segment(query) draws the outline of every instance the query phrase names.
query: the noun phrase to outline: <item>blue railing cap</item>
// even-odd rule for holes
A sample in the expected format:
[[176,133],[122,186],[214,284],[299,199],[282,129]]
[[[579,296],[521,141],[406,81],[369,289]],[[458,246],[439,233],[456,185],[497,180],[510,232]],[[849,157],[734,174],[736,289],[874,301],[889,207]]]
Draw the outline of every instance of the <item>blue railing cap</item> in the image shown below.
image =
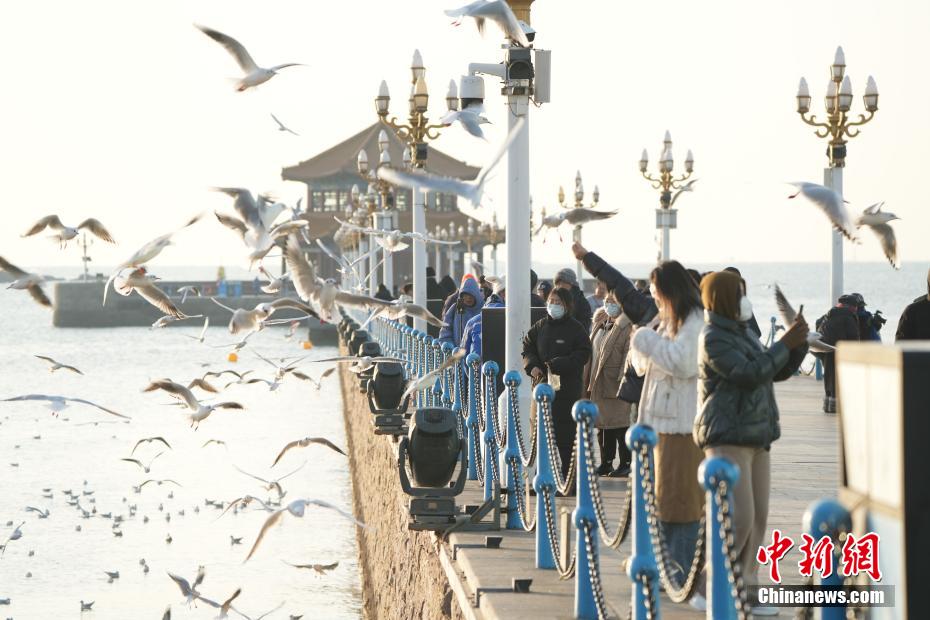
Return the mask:
[[482,365],[482,370],[484,374],[491,374],[496,375],[499,371],[499,367],[497,363],[493,360],[489,360]]
[[643,444],[654,447],[657,443],[657,434],[651,426],[639,423],[633,426],[629,429],[626,435],[626,440],[627,446],[631,449],[639,449]]
[[836,500],[831,498],[824,498],[812,502],[805,511],[802,521],[803,530],[816,538],[826,534],[837,539],[840,532],[850,532],[852,529],[851,514],[845,507]]
[[657,567],[652,559],[647,559],[646,554],[640,554],[629,557],[626,563],[626,572],[628,577],[632,580],[637,581],[637,577],[644,574],[649,576],[652,580],[658,580],[658,574]]
[[731,489],[739,479],[740,475],[740,467],[725,457],[710,457],[704,459],[700,465],[698,471],[698,480],[707,490],[711,490],[715,489],[719,481],[725,481]]
[[481,357],[475,353],[469,353],[465,360],[469,366],[476,363],[481,361]]
[[573,405],[572,412],[573,417],[578,423],[586,419],[593,421],[598,417],[599,413],[596,404],[589,400],[579,400]]
[[553,388],[548,383],[540,383],[534,390],[534,399],[538,402],[544,400],[553,401],[555,392]]
[[442,343],[441,347],[444,352],[451,352],[457,347],[454,347],[452,343],[448,341]]
[[504,379],[504,384],[509,385],[514,384],[518,386],[520,385],[522,380],[521,376],[519,372],[515,370],[510,370],[505,374]]

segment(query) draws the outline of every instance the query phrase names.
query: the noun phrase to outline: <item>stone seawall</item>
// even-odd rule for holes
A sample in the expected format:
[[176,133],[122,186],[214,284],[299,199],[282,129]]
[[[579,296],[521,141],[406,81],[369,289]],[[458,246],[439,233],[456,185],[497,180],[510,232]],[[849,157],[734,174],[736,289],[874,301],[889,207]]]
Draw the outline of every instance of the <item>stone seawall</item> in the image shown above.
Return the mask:
[[355,516],[369,526],[365,529],[359,528],[359,550],[362,575],[364,609],[367,618],[393,620],[463,618],[439,559],[439,543],[433,533],[408,531],[406,513],[407,497],[401,490],[397,474],[396,445],[388,436],[375,435],[366,394],[359,393],[357,376],[341,367],[340,371],[346,432],[353,483],[353,500]]

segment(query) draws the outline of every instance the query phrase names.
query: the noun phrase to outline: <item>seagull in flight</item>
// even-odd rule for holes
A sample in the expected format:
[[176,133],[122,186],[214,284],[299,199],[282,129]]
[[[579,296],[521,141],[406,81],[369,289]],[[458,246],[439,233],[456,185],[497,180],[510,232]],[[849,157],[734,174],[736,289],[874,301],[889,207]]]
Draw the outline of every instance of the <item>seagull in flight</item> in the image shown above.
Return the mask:
[[40,519],[47,519],[51,512],[47,509],[41,509],[31,506],[27,506],[25,509],[26,512],[35,512]]
[[379,308],[374,311],[360,328],[363,329],[373,320],[378,316],[383,316],[390,320],[398,320],[406,316],[423,319],[428,323],[435,326],[440,327],[447,326],[444,322],[430,312],[425,308],[412,302],[407,296],[401,295],[398,299],[393,301],[389,305]]
[[441,118],[440,123],[449,126],[456,122],[460,123],[465,130],[472,136],[485,140],[487,139],[481,127],[482,124],[489,124],[490,122],[484,115],[484,109],[483,105],[477,104],[466,107],[461,110],[450,110],[446,115]]
[[276,465],[287,452],[293,448],[304,448],[314,444],[322,445],[344,456],[347,454],[344,451],[329,440],[322,437],[306,437],[302,439],[292,441],[286,444],[274,460],[272,467]]
[[295,568],[302,569],[309,569],[314,571],[319,574],[325,574],[325,573],[333,570],[338,567],[339,563],[338,561],[330,564],[294,564],[281,560],[286,564]]
[[150,437],[139,439],[134,446],[131,452],[132,456],[136,450],[140,445],[144,443],[159,442],[166,446],[168,449],[172,449],[171,445],[161,436],[157,436],[153,437]]
[[50,357],[38,355],[35,355],[36,358],[46,361],[50,364],[49,371],[54,372],[61,369],[65,369],[80,375],[85,374],[77,368],[73,366],[67,365],[59,362]]
[[562,211],[556,214],[550,215],[544,218],[534,234],[537,235],[545,228],[558,228],[564,221],[574,226],[582,226],[588,223],[607,219],[612,217],[618,213],[618,210],[606,211],[599,211],[585,207],[574,208],[574,207]]
[[896,237],[894,231],[888,222],[902,219],[892,213],[882,211],[883,201],[872,205],[863,211],[861,215],[857,217],[855,224],[857,228],[864,226],[869,227],[879,240],[884,254],[894,269],[900,269],[900,264],[898,259]]
[[459,245],[459,241],[440,240],[417,232],[403,232],[399,230],[392,230],[388,231],[363,227],[340,220],[337,216],[333,219],[347,229],[352,230],[374,237],[375,241],[388,253],[398,252],[408,248],[410,244],[406,241],[416,239],[428,244],[455,245]]
[[281,274],[280,276],[276,277],[267,271],[263,266],[259,265],[259,272],[266,277],[269,281],[260,287],[262,291],[268,294],[276,294],[283,290],[285,283],[289,276],[287,272]]
[[278,119],[274,113],[269,114],[278,126],[278,131],[284,132],[288,132],[296,136],[300,135],[285,125]]
[[132,458],[121,458],[120,460],[127,462],[133,463],[139,466],[143,470],[145,474],[149,474],[151,467],[152,463],[160,456],[165,452],[158,452],[155,456],[151,458],[147,464],[142,463],[140,460]]
[[792,199],[801,196],[805,198],[820,209],[827,216],[834,228],[851,241],[858,242],[858,236],[842,196],[833,189],[818,184],[806,182],[793,182],[788,184],[795,186],[799,190],[787,198]]
[[[228,327],[230,333],[235,334],[245,332],[247,336],[262,329],[268,324],[274,324],[278,321],[269,321],[270,317],[279,309],[286,308],[297,310],[305,313],[304,319],[310,316],[319,318],[318,313],[311,307],[297,300],[288,298],[280,298],[270,302],[264,302],[257,304],[251,311],[242,308],[234,309],[226,306],[211,296],[212,301],[232,314]],[[289,322],[294,319],[287,319],[282,322]]]
[[168,379],[161,379],[152,382],[144,388],[142,392],[150,392],[158,390],[164,391],[183,402],[192,413],[188,416],[191,422],[191,426],[196,429],[202,421],[211,415],[215,409],[226,409],[243,410],[244,406],[237,402],[224,402],[209,404],[204,404],[200,402],[189,388]]
[[357,520],[350,514],[330,503],[322,500],[314,499],[299,499],[289,503],[286,507],[272,513],[264,523],[245,561],[249,560],[255,552],[266,533],[269,529],[281,520],[285,513],[289,513],[296,517],[304,517],[307,506],[316,506],[332,510],[344,518],[353,522],[362,527],[366,527],[365,524]]
[[[777,283],[774,285],[776,305],[784,325],[789,326],[793,324],[797,319],[798,314],[787,299]],[[821,341],[821,334],[812,330],[808,334],[807,341],[811,351],[823,353],[835,352],[835,347]]]
[[459,25],[465,17],[470,17],[474,19],[479,33],[484,34],[485,21],[490,20],[497,24],[501,29],[506,38],[521,47],[529,47],[530,43],[521,23],[516,17],[507,2],[503,0],[477,0],[459,8],[444,11],[447,16],[455,18],[454,25]]
[[124,296],[128,296],[135,292],[150,304],[166,315],[179,319],[191,318],[185,314],[171,301],[170,297],[155,285],[154,279],[149,275],[146,266],[141,266],[123,269],[112,277],[113,287],[115,291]]
[[388,362],[399,363],[406,363],[405,359],[401,358],[382,356],[373,357],[369,356],[340,356],[322,359],[310,360],[307,363],[323,363],[327,362],[348,363],[353,364],[347,369],[356,374],[361,373],[373,368],[376,363]]
[[269,68],[264,68],[257,65],[245,47],[238,41],[230,36],[205,26],[194,24],[197,28],[207,36],[221,45],[236,61],[243,73],[243,77],[236,82],[236,91],[242,92],[266,82],[276,75],[280,69],[296,66],[304,66],[299,63],[286,63],[273,66]]
[[22,290],[27,290],[32,298],[38,303],[43,306],[52,307],[52,302],[43,290],[41,284],[45,279],[36,274],[29,273],[13,264],[0,256],[0,270],[4,271],[11,275],[14,279],[7,287],[7,289]]
[[298,472],[306,465],[307,461],[305,461],[301,466],[285,475],[271,480],[266,480],[253,474],[247,472],[234,465],[233,466],[237,471],[258,481],[263,483],[266,491],[276,491],[280,500],[285,494],[280,484],[281,481]]
[[192,295],[197,297],[201,296],[201,292],[199,288],[190,284],[177,288],[177,292],[182,294],[181,305],[185,303],[188,296]]
[[51,238],[57,241],[62,249],[69,241],[78,236],[80,230],[85,229],[104,241],[110,243],[116,242],[100,221],[94,218],[88,218],[75,227],[64,226],[58,215],[49,215],[40,219],[26,232],[21,237],[32,236],[41,232],[47,228],[57,231]]
[[205,336],[207,331],[209,327],[209,316],[206,316],[204,323],[200,332],[198,336],[194,336],[187,334],[181,334],[184,336],[192,339],[202,344],[205,340]]
[[24,521],[15,527],[3,545],[0,545],[0,556],[1,558],[6,548],[11,541],[19,540],[23,536],[21,528],[26,523]]
[[411,380],[401,398],[401,402],[416,391],[432,386],[441,377],[443,372],[445,371],[461,359],[465,357],[467,353],[466,349],[459,348],[454,352],[437,368],[416,379]]
[[87,405],[98,409],[115,416],[126,419],[130,419],[129,417],[121,414],[85,399],[54,395],[30,394],[3,399],[0,399],[0,402],[31,401],[45,401],[49,404],[45,405],[57,416],[63,410],[69,407],[69,403],[77,403]]
[[323,371],[318,379],[315,379],[309,375],[300,371],[292,371],[291,375],[301,380],[307,381],[314,385],[315,389],[319,391],[322,386],[322,380],[332,375],[335,370],[335,365]]

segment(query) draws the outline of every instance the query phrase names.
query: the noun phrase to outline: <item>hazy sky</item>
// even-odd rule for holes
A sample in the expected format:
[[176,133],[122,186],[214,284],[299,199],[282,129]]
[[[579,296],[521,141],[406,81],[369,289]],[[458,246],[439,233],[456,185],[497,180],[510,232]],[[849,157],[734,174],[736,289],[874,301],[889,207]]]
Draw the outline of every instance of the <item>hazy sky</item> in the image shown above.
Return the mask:
[[[36,1],[2,7],[0,41],[5,59],[0,154],[5,198],[2,255],[23,265],[78,263],[76,247],[62,252],[43,239],[17,237],[37,217],[58,212],[67,224],[98,216],[121,242],[117,248],[94,246],[95,263],[106,266],[127,257],[137,246],[200,210],[227,207],[228,201],[205,190],[211,185],[232,184],[273,191],[293,202],[305,186],[280,181],[280,169],[324,150],[375,120],[372,100],[382,77],[389,81],[398,115],[406,109],[411,51],[418,46],[426,63],[433,119],[442,113],[448,80],[464,73],[468,62],[499,62],[501,55],[497,29],[483,40],[470,22],[455,28],[441,11],[457,3],[419,0],[340,2],[229,1],[86,2]],[[696,192],[679,200],[679,229],[672,232],[672,254],[685,261],[829,260],[829,230],[825,219],[809,205],[786,200],[789,180],[821,181],[825,146],[796,115],[794,97],[800,75],[807,76],[818,112],[836,44],[844,45],[858,113],[867,75],[875,75],[881,95],[879,113],[849,145],[845,195],[855,209],[883,199],[903,219],[896,228],[904,261],[930,260],[930,217],[922,189],[930,124],[927,114],[930,2],[785,2],[768,4],[731,1],[638,3],[538,0],[532,12],[538,47],[553,50],[552,102],[531,113],[531,181],[534,205],[553,209],[559,183],[570,193],[575,171],[580,168],[588,191],[600,185],[602,206],[621,210],[609,224],[585,229],[585,244],[619,261],[648,262],[656,256],[654,210],[659,197],[638,174],[637,161],[644,146],[655,160],[665,129],[672,131],[678,165],[689,147],[695,155]],[[232,233],[211,220],[201,223],[158,260],[168,264],[245,264],[243,247]],[[201,22],[239,38],[263,66],[292,61],[310,65],[286,70],[255,92],[236,94],[227,80],[239,69],[221,48],[191,26]],[[492,148],[451,127],[435,145],[451,154],[479,165]],[[506,121],[498,84],[486,79],[490,141],[501,140]],[[566,227],[562,247],[554,234],[533,249],[536,260],[569,262]],[[866,231],[862,247],[846,246],[849,261],[883,261],[876,239]],[[494,209],[504,210],[503,173],[491,189]],[[301,134],[299,138],[275,131],[271,111]]]

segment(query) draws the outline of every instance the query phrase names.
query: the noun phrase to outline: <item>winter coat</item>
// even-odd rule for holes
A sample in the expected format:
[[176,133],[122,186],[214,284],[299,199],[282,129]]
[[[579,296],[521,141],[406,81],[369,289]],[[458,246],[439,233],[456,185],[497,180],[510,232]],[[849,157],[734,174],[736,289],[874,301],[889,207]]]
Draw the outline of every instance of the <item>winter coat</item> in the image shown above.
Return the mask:
[[634,324],[641,325],[649,322],[657,313],[656,305],[650,296],[637,290],[631,281],[593,252],[588,252],[583,259],[583,264],[588,272],[606,285],[609,291],[613,291],[624,313]]
[[765,349],[744,323],[740,323],[708,311],[699,342],[699,356],[698,414],[694,421],[693,432],[694,441],[702,448],[724,445],[733,445],[768,448],[780,437],[779,414],[772,381],[785,381],[797,371],[807,352],[807,345],[790,350],[781,342],[776,342],[770,349]]
[[[462,340],[461,347],[469,354],[474,353],[480,357],[482,354],[482,313],[480,313],[468,321],[465,327],[465,332]],[[504,303],[502,299],[496,295],[491,295],[484,304],[483,308],[497,308],[504,307]]]
[[653,427],[659,433],[691,434],[697,406],[698,341],[704,321],[700,310],[694,310],[672,337],[663,321],[657,331],[642,327],[636,331],[631,342],[633,366],[638,373],[644,375],[643,388],[638,410],[638,420]]
[[573,300],[573,311],[572,316],[580,323],[587,333],[590,333],[593,315],[593,311],[582,291],[577,285],[573,285],[570,290]]
[[444,315],[443,320],[446,325],[440,329],[438,338],[441,343],[448,342],[458,347],[462,341],[467,322],[472,318],[480,314],[484,299],[477,282],[470,278],[465,280],[459,292],[459,296],[464,293],[472,295],[475,300],[475,304],[469,307],[457,302],[450,306]]
[[622,314],[611,323],[603,323],[595,327],[591,338],[592,344],[592,358],[585,370],[585,380],[588,396],[598,407],[599,414],[596,420],[596,428],[612,429],[629,426],[630,403],[618,399],[617,395],[624,370],[633,326],[627,317]]
[[434,276],[426,278],[427,297],[429,299],[445,299],[447,295]]
[[819,328],[821,335],[821,341],[827,344],[834,345],[839,341],[844,340],[859,340],[859,325],[857,317],[854,310],[844,305],[838,305],[829,310]]
[[895,337],[896,341],[909,340],[930,340],[930,294],[918,300],[906,307],[899,320],[898,326]]
[[571,410],[575,402],[583,396],[583,370],[591,355],[591,346],[587,332],[574,318],[567,316],[557,320],[547,316],[534,324],[524,337],[522,354],[525,372],[531,376],[533,368],[539,368],[546,375],[549,371],[559,376],[561,387],[556,393],[552,411],[556,425],[571,425]]

